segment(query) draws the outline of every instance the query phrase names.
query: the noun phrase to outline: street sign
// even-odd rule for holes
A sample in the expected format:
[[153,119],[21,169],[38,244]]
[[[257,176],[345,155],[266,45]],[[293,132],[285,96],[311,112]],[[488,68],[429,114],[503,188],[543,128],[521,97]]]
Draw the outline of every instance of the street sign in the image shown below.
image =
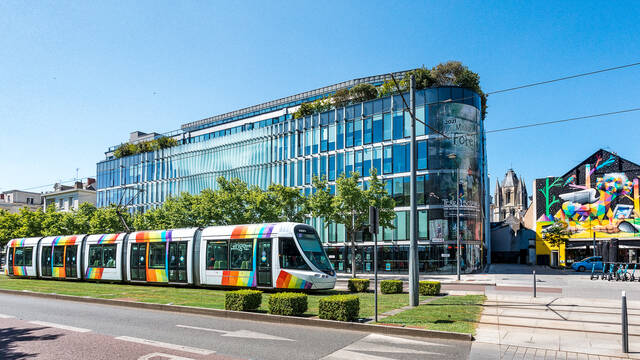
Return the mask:
[[441,253],[441,257],[445,258],[449,258],[450,256],[451,255],[447,253],[443,253],[442,255]]

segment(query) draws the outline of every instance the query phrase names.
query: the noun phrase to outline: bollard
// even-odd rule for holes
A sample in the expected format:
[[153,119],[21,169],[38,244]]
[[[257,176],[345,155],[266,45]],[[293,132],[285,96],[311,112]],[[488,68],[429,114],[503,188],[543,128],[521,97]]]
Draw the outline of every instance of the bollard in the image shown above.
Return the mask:
[[535,299],[536,295],[536,273],[534,269],[533,271],[533,296]]
[[626,292],[622,290],[622,312],[621,310],[622,317],[621,321],[622,327],[622,353],[629,353],[628,344],[628,322],[627,311]]

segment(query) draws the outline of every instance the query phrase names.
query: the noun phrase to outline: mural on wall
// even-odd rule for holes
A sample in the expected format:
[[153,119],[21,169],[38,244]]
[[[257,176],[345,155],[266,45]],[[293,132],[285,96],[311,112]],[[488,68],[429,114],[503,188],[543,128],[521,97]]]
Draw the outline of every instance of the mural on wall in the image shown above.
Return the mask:
[[536,212],[539,232],[544,233],[544,229],[552,225],[562,224],[569,232],[572,239],[591,239],[594,235],[598,238],[640,238],[640,167],[605,151],[601,150],[563,177],[540,179],[536,180],[537,207]]

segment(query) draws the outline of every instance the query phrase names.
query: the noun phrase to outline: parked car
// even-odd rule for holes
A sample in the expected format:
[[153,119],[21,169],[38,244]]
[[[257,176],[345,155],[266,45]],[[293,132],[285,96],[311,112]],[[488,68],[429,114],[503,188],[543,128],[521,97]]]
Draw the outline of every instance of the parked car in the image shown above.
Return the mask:
[[595,271],[602,271],[603,267],[603,262],[601,256],[592,256],[594,257],[589,257],[574,263],[570,266],[576,271],[581,272],[587,271],[591,271],[595,264]]

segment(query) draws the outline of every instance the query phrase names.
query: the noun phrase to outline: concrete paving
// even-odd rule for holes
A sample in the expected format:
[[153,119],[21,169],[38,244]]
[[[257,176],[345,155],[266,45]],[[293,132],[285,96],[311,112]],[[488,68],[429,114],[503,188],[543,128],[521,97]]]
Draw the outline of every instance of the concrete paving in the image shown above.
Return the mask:
[[[532,295],[533,278],[528,273],[531,267],[493,266],[493,273],[486,276],[495,280],[497,286],[485,288],[487,298],[469,359],[586,359],[631,358],[640,359],[640,292],[640,283],[598,281],[590,280],[590,274],[544,269],[537,270],[538,287],[552,289],[560,289],[559,293],[539,291],[536,299]],[[630,354],[622,352],[620,291],[625,291],[628,297],[629,343]],[[531,289],[525,292],[520,288]]]

